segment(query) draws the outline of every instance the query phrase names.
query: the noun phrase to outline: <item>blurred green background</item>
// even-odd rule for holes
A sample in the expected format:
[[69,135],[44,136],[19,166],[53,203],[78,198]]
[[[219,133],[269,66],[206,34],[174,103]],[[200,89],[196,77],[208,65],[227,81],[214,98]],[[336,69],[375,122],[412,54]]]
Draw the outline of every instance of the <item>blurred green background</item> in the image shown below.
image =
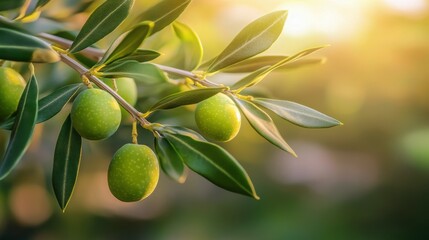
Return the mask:
[[[303,129],[273,117],[282,133],[300,157],[296,159],[271,145],[257,135],[245,121],[237,138],[223,146],[239,160],[251,176],[261,200],[255,200],[219,189],[198,175],[190,173],[185,184],[177,184],[162,174],[158,187],[148,199],[137,203],[121,203],[112,196],[107,188],[106,172],[111,156],[123,144],[129,141],[130,127],[125,125],[112,139],[99,142],[86,141],[80,174],[74,194],[66,212],[62,213],[55,201],[50,181],[53,152],[57,135],[66,113],[38,126],[33,143],[17,170],[0,184],[0,239],[244,239],[429,239],[429,1],[425,0],[294,0],[194,0],[179,19],[199,33],[205,52],[205,59],[209,59],[219,53],[241,28],[254,19],[274,10],[285,9],[290,10],[283,35],[266,54],[292,54],[306,48],[327,44],[332,45],[316,53],[311,57],[326,57],[326,64],[271,74],[255,91],[280,99],[294,101],[316,109],[342,121],[345,126],[319,130]],[[193,126],[192,110],[182,108],[154,116],[158,121]],[[42,86],[54,82],[64,82],[70,71],[63,65],[57,65],[49,81],[39,77]],[[133,13],[140,12],[157,1],[138,1]],[[86,16],[81,14],[70,20],[71,26],[76,28]],[[151,144],[151,138],[147,132],[142,131],[139,138],[142,143]],[[238,76],[222,75],[214,80],[226,82],[234,80]],[[174,44],[174,36],[167,30],[159,34]],[[167,58],[175,55],[167,43],[162,49]],[[140,106],[145,106],[144,94],[153,90],[142,87]],[[65,8],[59,3],[51,3],[51,12]],[[0,132],[0,143],[7,142],[7,132]],[[106,47],[109,39],[99,45]]]

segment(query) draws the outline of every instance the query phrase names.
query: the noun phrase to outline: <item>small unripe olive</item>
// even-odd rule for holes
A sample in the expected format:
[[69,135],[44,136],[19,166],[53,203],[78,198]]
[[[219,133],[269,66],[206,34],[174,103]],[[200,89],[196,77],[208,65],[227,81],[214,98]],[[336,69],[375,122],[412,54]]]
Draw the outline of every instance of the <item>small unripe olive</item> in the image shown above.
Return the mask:
[[20,98],[25,87],[25,82],[21,75],[12,68],[0,67],[0,121],[7,119],[10,115],[16,111],[19,103]]
[[100,140],[109,137],[115,133],[119,126],[121,121],[121,114],[120,107],[116,100],[108,93],[100,89],[91,88],[93,89],[87,89],[81,92],[75,100],[72,107],[71,116],[73,126],[80,135],[85,138],[91,140]]
[[[133,106],[136,104],[137,100],[137,86],[134,80],[135,79],[123,77],[122,78],[118,78],[114,80],[112,79],[104,79],[103,81],[110,87],[115,90],[117,90],[117,93],[126,101],[131,105]],[[122,115],[122,122],[126,122],[131,119],[131,115],[122,107],[120,107]]]
[[155,154],[148,146],[135,144],[126,144],[119,149],[114,155],[108,170],[108,183],[111,193],[118,199],[125,202],[132,202],[141,200],[149,196],[155,190],[159,177],[159,167],[157,158]]
[[241,124],[241,116],[239,110],[233,101],[228,97],[221,93],[217,94],[197,104],[195,112],[195,119],[198,127],[202,134],[207,137],[214,140],[221,141],[228,141],[234,138],[238,134]]

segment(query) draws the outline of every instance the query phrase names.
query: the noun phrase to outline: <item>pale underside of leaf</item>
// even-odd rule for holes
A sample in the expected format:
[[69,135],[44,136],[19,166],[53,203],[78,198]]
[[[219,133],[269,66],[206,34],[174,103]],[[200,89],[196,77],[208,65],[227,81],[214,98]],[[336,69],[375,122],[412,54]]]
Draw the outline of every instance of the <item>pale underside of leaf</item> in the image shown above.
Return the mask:
[[293,149],[287,143],[283,138],[274,123],[270,116],[255,105],[251,102],[237,98],[233,98],[244,115],[252,127],[263,137],[274,145],[285,151],[290,153],[294,156],[297,156]]
[[327,128],[343,124],[335,119],[322,113],[310,108],[300,104],[288,101],[272,99],[256,98],[253,101],[259,105],[260,105],[271,110],[279,116],[286,120],[299,126],[313,128]]

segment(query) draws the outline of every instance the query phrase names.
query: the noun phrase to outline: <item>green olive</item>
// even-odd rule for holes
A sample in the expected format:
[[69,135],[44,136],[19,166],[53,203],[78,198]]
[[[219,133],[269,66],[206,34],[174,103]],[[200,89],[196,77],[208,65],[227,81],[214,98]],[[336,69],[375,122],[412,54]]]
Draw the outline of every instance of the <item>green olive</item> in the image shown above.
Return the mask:
[[228,141],[234,138],[238,134],[241,124],[241,116],[239,110],[233,101],[227,96],[221,93],[217,94],[199,103],[196,108],[195,113],[195,119],[198,127],[204,136],[214,140],[221,141]]
[[[129,78],[124,77],[122,78],[118,78],[114,80],[112,79],[104,79],[103,81],[110,87],[115,90],[117,90],[117,93],[126,101],[131,105],[133,106],[136,104],[137,100],[137,86],[134,80],[135,79]],[[122,106],[121,108],[122,118],[122,122],[129,122],[131,118],[131,116]]]
[[0,70],[0,121],[7,119],[10,115],[16,111],[23,91],[25,87],[25,82],[21,75],[12,68],[1,67]]
[[75,100],[72,107],[71,116],[73,126],[82,137],[91,140],[100,140],[109,137],[115,133],[119,126],[121,121],[121,114],[120,107],[116,100],[107,92],[99,89],[91,88],[93,89],[87,89],[81,92]]
[[155,190],[159,177],[159,167],[157,158],[155,154],[148,146],[135,144],[126,144],[119,149],[114,155],[108,170],[108,183],[111,193],[118,199],[125,202],[132,202],[139,201],[149,196]]

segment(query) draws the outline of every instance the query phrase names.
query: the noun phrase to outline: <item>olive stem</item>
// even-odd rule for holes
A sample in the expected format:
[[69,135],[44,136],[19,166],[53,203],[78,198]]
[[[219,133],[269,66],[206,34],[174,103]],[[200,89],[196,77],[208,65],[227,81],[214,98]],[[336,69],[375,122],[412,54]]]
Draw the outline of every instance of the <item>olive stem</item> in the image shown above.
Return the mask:
[[[201,76],[192,72],[160,64],[151,63],[160,69],[165,72],[178,75],[189,78],[205,86],[210,87],[218,87],[222,85],[217,84],[210,81],[203,76]],[[37,35],[44,39],[57,44],[61,47],[65,49],[69,48],[73,42],[69,40],[53,35],[46,33],[41,33]],[[97,61],[102,58],[105,53],[105,51],[93,47],[89,47],[82,50],[81,53],[87,57]]]
[[93,83],[100,88],[104,90],[114,97],[121,106],[131,114],[133,118],[140,123],[143,127],[150,124],[150,122],[140,115],[142,113],[137,110],[120,96],[120,95],[101,80],[97,77],[92,74],[88,69],[67,55],[59,52],[60,57],[62,62],[63,62],[75,70],[84,77],[86,77]]

